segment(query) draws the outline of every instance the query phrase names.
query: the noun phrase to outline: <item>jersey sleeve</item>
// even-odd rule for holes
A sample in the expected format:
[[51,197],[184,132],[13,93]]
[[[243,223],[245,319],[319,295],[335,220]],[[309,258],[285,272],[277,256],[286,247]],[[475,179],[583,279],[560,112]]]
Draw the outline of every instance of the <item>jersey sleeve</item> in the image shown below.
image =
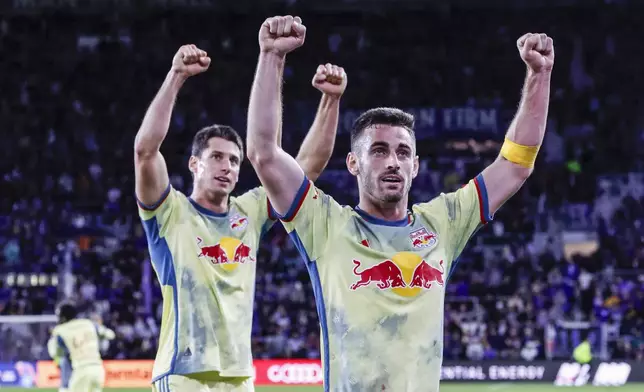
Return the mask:
[[169,227],[177,220],[180,208],[180,199],[182,195],[170,185],[166,189],[159,200],[154,205],[146,205],[137,199],[138,210],[140,218],[145,222],[155,220],[161,237],[164,237]]
[[439,230],[445,232],[450,249],[453,255],[453,260],[458,257],[473,234],[481,227],[494,218],[490,213],[486,187],[483,176],[479,175],[455,192],[441,195],[427,203],[418,204],[417,207],[420,213],[425,215],[427,219],[438,218]]
[[48,341],[47,346],[48,353],[51,358],[55,361],[58,361],[58,359],[60,355],[58,346],[57,341],[57,337],[56,335],[52,335]]
[[316,261],[324,254],[333,235],[343,229],[349,213],[333,199],[314,186],[306,176],[296,195],[291,206],[285,215],[278,216],[300,252],[310,262]]
[[266,233],[278,218],[275,212],[272,208],[268,199],[267,193],[263,187],[258,187],[248,191],[235,199],[235,201],[240,209],[252,222],[256,222],[257,226],[261,228],[261,234]]

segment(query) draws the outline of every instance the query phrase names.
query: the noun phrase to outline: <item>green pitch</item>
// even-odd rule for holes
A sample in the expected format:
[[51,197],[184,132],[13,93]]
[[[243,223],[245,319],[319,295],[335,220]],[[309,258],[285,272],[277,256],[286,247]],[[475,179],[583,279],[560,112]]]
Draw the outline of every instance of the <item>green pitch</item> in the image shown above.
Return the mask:
[[[595,387],[591,386],[577,387],[555,387],[550,384],[524,384],[502,383],[488,383],[482,384],[476,383],[462,384],[446,383],[441,385],[441,392],[513,392],[519,389],[523,392],[561,392],[570,390],[576,392],[640,392],[644,391],[644,384],[631,384],[621,387]],[[292,392],[321,392],[323,388],[317,387],[275,386],[270,387],[256,387],[256,392],[275,392],[279,391]],[[105,391],[116,392],[150,392],[150,388],[136,389],[105,389]],[[2,388],[2,392],[25,392],[25,389]],[[49,392],[57,392],[57,389],[33,389],[30,391]]]

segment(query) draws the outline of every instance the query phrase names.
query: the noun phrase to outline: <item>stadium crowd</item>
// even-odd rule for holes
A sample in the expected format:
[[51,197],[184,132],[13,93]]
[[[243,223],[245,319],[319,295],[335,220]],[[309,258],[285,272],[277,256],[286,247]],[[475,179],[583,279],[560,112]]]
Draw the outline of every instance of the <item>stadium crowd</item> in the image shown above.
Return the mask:
[[[324,13],[307,18],[308,40],[299,54],[289,57],[285,74],[284,146],[293,152],[314,116],[317,95],[309,83],[318,62],[333,62],[346,68],[350,79],[342,108],[359,110],[373,106],[497,108],[499,119],[497,132],[467,132],[419,137],[421,169],[412,193],[416,202],[456,189],[496,157],[500,140],[517,104],[524,70],[513,43],[524,31],[546,31],[555,38],[557,52],[548,132],[535,173],[526,187],[503,207],[494,220],[470,242],[448,284],[444,350],[446,359],[542,358],[547,355],[548,326],[563,320],[618,325],[620,338],[611,340],[610,353],[614,358],[644,358],[644,179],[627,173],[641,170],[644,135],[642,101],[634,99],[644,88],[644,55],[633,50],[644,31],[634,14],[615,6],[599,12],[580,10],[572,14],[564,8],[521,11],[400,12],[395,18],[376,13]],[[0,315],[51,314],[57,300],[69,295],[82,305],[84,311],[114,329],[118,337],[107,351],[107,358],[152,358],[155,354],[161,308],[160,290],[149,261],[145,236],[136,214],[132,157],[133,139],[148,104],[169,68],[172,55],[181,44],[192,42],[207,50],[214,61],[210,71],[187,84],[179,99],[169,136],[162,147],[174,187],[189,193],[191,179],[186,167],[192,134],[204,125],[227,122],[243,134],[246,109],[257,49],[257,27],[265,15],[210,15],[205,12],[155,15],[9,16],[0,18],[0,127],[3,137],[0,146]],[[252,350],[256,358],[320,357],[319,328],[309,277],[292,243],[278,224],[264,240],[259,252]],[[342,122],[335,155],[317,184],[345,204],[355,203],[357,187],[343,166],[348,145]],[[581,231],[594,234],[598,244],[596,251],[567,255],[562,232]],[[9,285],[7,272],[58,274],[58,286]],[[258,184],[250,165],[243,165],[238,193]],[[13,356],[47,354],[21,351],[14,347]]]

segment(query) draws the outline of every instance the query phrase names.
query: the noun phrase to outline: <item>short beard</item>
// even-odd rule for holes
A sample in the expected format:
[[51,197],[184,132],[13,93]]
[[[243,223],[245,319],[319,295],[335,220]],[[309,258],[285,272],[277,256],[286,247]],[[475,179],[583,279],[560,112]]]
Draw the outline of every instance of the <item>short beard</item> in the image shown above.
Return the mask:
[[403,195],[401,194],[386,194],[383,201],[387,203],[397,203],[401,201],[403,197]]
[[404,198],[405,192],[397,193],[393,194],[382,192],[382,193],[378,192],[379,184],[377,179],[375,179],[375,183],[370,181],[364,177],[362,183],[365,184],[365,192],[373,197],[380,193],[380,197],[374,198],[377,200],[384,203],[398,203]]

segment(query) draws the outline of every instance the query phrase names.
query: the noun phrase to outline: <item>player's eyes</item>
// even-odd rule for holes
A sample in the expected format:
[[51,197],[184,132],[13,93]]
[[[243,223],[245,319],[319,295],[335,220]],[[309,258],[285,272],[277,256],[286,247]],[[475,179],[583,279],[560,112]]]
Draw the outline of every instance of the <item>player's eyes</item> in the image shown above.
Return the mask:
[[407,150],[403,150],[398,152],[398,155],[405,157],[408,157],[412,154]]
[[381,148],[373,150],[373,154],[378,155],[386,155],[387,151],[384,149]]

